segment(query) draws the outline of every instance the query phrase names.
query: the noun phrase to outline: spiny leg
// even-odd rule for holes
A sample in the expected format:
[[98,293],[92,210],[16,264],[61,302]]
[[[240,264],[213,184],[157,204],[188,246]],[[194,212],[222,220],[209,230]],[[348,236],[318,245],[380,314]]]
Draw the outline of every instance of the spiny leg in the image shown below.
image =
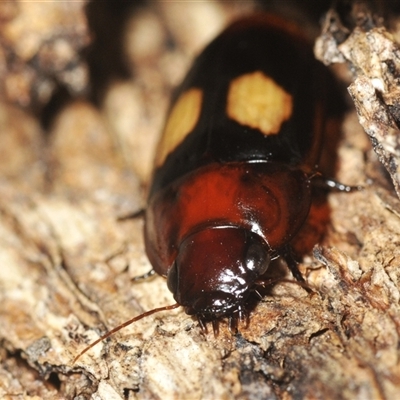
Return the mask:
[[288,267],[292,273],[295,279],[300,282],[305,282],[305,280],[300,272],[298,268],[298,263],[294,256],[293,251],[290,245],[288,245],[284,250],[283,254],[282,255],[286,262]]

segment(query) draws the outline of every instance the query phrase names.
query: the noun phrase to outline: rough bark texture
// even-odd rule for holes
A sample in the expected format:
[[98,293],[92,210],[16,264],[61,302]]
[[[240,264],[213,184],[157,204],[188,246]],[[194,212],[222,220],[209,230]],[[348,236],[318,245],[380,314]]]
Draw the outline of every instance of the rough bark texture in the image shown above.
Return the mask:
[[348,89],[356,108],[360,123],[370,138],[374,149],[380,161],[384,165],[391,177],[398,196],[400,196],[400,131],[398,127],[400,120],[400,91],[399,87],[400,67],[400,46],[395,41],[394,36],[383,27],[378,19],[363,5],[353,6],[353,15],[356,25],[352,31],[343,25],[338,14],[333,9],[328,13],[323,28],[323,32],[316,42],[316,56],[326,64],[346,62],[351,66],[353,74],[353,81]]
[[[268,293],[252,312],[249,326],[240,326],[239,333],[233,336],[222,322],[219,337],[201,331],[196,321],[179,309],[154,315],[131,325],[95,347],[73,364],[72,360],[85,346],[116,325],[152,308],[174,303],[162,277],[132,284],[131,278],[148,271],[150,267],[143,250],[141,219],[121,220],[117,218],[144,207],[144,183],[150,174],[152,153],[167,108],[170,89],[179,82],[194,55],[226,22],[249,9],[250,5],[222,5],[218,3],[160,3],[136,10],[124,23],[125,67],[134,69],[133,78],[116,80],[115,75],[106,82],[100,110],[86,100],[75,100],[56,114],[48,132],[44,132],[31,102],[18,109],[21,102],[1,91],[0,125],[0,397],[6,399],[56,399],[61,398],[126,399],[216,399],[394,399],[400,391],[399,335],[400,331],[400,203],[357,120],[356,111],[349,111],[343,122],[343,137],[337,150],[336,179],[347,184],[364,185],[364,190],[347,193],[331,193],[326,201],[316,202],[301,238],[311,237],[314,244],[316,232],[324,232],[313,252],[307,253],[300,267],[314,293],[310,295],[298,285],[280,282]],[[379,123],[389,127],[397,144],[397,120],[388,109],[385,94],[362,100],[371,86],[364,76],[356,78],[352,91],[362,123],[369,135],[377,138],[381,131],[371,134],[370,116],[379,115]],[[2,42],[19,18],[35,17],[23,2],[0,4]],[[12,86],[12,65],[0,57],[3,84]],[[59,11],[70,17],[73,10],[83,17],[83,3],[71,2],[70,8]],[[389,93],[394,105],[397,81],[392,81]],[[380,28],[374,32],[387,43],[388,35]],[[32,66],[32,57],[20,63]],[[35,3],[37,7],[48,7],[50,3]],[[7,51],[17,51],[9,41]],[[353,42],[347,45],[357,49],[360,43]],[[89,40],[84,33],[81,44]],[[167,45],[166,37],[176,45]],[[60,25],[55,19],[54,30]]]

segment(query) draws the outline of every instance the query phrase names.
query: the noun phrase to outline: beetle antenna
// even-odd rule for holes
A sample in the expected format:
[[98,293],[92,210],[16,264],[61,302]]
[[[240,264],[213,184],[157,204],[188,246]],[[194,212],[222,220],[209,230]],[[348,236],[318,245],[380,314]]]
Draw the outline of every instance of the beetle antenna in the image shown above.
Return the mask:
[[89,345],[76,356],[73,360],[72,364],[75,364],[78,359],[89,350],[102,341],[106,339],[127,326],[135,322],[153,314],[163,311],[171,310],[180,307],[180,304],[176,303],[174,304],[153,309],[143,313],[121,324],[109,331],[93,342]]

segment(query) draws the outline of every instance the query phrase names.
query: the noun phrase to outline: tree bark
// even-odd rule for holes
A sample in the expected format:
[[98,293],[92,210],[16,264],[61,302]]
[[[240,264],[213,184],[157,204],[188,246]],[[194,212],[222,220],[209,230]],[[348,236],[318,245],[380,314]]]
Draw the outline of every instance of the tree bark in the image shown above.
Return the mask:
[[[97,109],[89,100],[73,100],[52,118],[49,131],[44,133],[37,111],[48,103],[33,102],[31,90],[21,91],[16,102],[3,91],[0,107],[0,358],[0,398],[187,399],[315,399],[394,399],[400,391],[399,339],[400,327],[400,202],[357,119],[356,110],[348,111],[343,122],[343,136],[337,149],[336,180],[347,184],[363,185],[363,189],[347,193],[330,193],[326,201],[316,201],[308,221],[300,235],[299,246],[319,243],[303,259],[300,268],[313,294],[292,283],[279,283],[269,290],[251,313],[249,325],[241,324],[237,334],[230,333],[226,322],[221,321],[219,335],[202,331],[195,320],[179,309],[153,315],[127,327],[94,347],[73,364],[74,357],[102,334],[134,316],[156,307],[175,303],[163,277],[158,276],[142,282],[130,281],[151,268],[144,252],[141,218],[123,220],[119,218],[145,207],[145,183],[150,175],[152,154],[167,109],[170,89],[180,81],[193,55],[229,20],[246,11],[246,6],[205,3],[178,4],[155,3],[151,7],[138,9],[126,25],[127,64],[135,67],[133,78],[111,78]],[[374,140],[389,124],[396,139],[396,119],[382,96],[362,100],[371,78],[364,73],[355,77],[351,90],[363,126]],[[19,9],[11,12],[1,31],[3,53],[16,52],[17,36],[14,43],[7,35],[26,11],[18,1]],[[4,66],[4,83],[15,82],[14,71],[7,62]],[[398,149],[393,145],[390,166],[397,165]],[[166,34],[172,35],[176,47],[165,46]],[[398,90],[397,82],[391,81],[390,94]],[[397,46],[383,34],[386,46]],[[54,23],[51,35],[56,35],[60,24]],[[28,69],[32,58],[19,62]],[[372,123],[379,110],[379,127]],[[80,50],[80,44],[70,55],[73,59]],[[21,108],[22,96],[31,100]],[[397,171],[395,167],[390,172],[395,183]],[[79,42],[87,43],[87,30]],[[378,142],[378,150],[391,151]],[[374,110],[368,115],[364,111],[368,106]],[[82,2],[76,15],[84,12]],[[209,22],[208,29],[203,29],[205,19]],[[34,72],[42,77],[43,69]],[[341,71],[349,71],[346,63]]]

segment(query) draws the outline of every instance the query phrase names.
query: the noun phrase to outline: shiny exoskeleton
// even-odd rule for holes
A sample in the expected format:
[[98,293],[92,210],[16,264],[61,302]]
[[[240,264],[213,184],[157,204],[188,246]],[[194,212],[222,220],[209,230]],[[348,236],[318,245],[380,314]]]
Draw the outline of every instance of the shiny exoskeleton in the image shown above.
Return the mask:
[[177,302],[184,307],[187,313],[196,315],[201,321],[242,315],[250,295],[255,291],[272,259],[283,255],[297,280],[302,278],[291,255],[290,243],[304,223],[309,213],[311,202],[311,176],[316,172],[324,126],[325,70],[314,58],[309,44],[298,29],[268,14],[244,18],[234,23],[205,48],[195,61],[186,78],[175,95],[156,156],[154,176],[150,188],[145,220],[145,239],[146,251],[156,273],[167,277],[168,286]]

